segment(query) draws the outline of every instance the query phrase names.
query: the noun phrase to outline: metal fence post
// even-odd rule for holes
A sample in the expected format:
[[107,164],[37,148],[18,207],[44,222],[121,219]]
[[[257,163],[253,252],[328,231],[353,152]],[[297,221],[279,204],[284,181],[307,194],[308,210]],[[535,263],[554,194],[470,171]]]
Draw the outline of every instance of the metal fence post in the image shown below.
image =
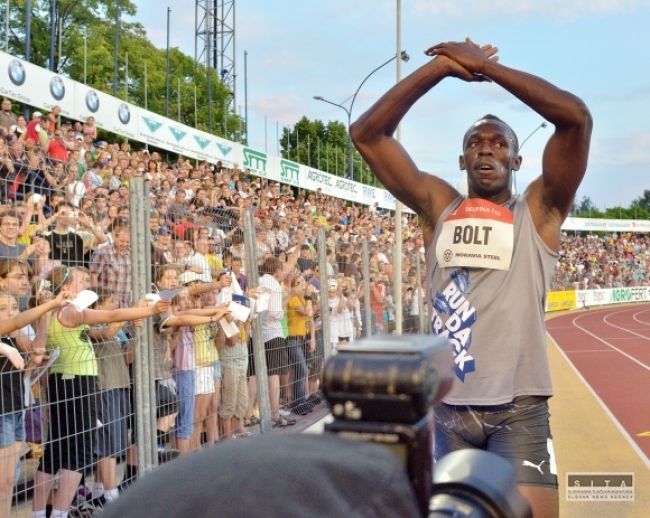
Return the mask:
[[[148,389],[148,399],[151,410],[148,431],[151,433],[150,446],[152,453],[152,467],[156,467],[158,463],[157,413],[157,402],[155,386],[155,363],[153,343],[153,319],[146,319],[143,331],[143,338],[146,345],[146,370],[148,377],[146,386]],[[145,280],[145,294],[152,291],[153,282],[152,275],[152,244],[150,238],[151,234],[150,225],[150,209],[149,202],[150,182],[145,180],[144,185],[143,199],[145,200],[143,227],[144,235],[144,271],[142,276]]]
[[[157,465],[155,430],[155,410],[152,414],[152,408],[151,366],[154,364],[149,362],[150,339],[149,326],[135,329],[134,389],[135,393],[135,413],[137,432],[138,458],[138,473],[144,473]],[[148,237],[149,233],[148,198],[145,193],[144,182],[141,178],[133,178],[130,183],[130,224],[131,238],[132,298],[133,302],[137,302],[148,292],[150,287],[147,283],[147,254],[146,250],[150,245]]]
[[364,282],[364,318],[365,336],[368,337],[373,334],[372,323],[370,299],[370,283],[369,260],[368,239],[364,237],[362,243],[362,271]]
[[419,250],[416,250],[415,260],[416,262],[416,267],[417,283],[416,285],[417,293],[419,296],[418,303],[418,307],[419,315],[418,313],[419,325],[419,333],[424,333],[427,331],[426,326],[428,319],[426,316],[427,314],[427,310],[425,302],[425,296],[422,285],[421,269],[421,265],[420,256]]
[[[260,410],[260,430],[262,434],[271,431],[271,413],[268,380],[268,374],[264,344],[261,331],[261,324],[259,318],[252,319],[252,333],[254,357],[256,377],[257,394]],[[257,252],[255,244],[255,232],[252,215],[252,211],[248,210],[243,213],[243,226],[245,253],[246,272],[249,282],[249,287],[254,288],[259,287],[259,280],[257,260]]]
[[[393,335],[394,334],[398,336],[402,335],[403,329],[403,322],[404,314],[402,304],[402,256],[403,250],[401,245],[401,231],[396,229],[395,238],[396,236],[396,242],[392,249],[393,257],[393,300],[394,324],[395,326]],[[398,228],[401,228],[401,219]],[[399,238],[400,242],[397,242]]]
[[326,247],[325,230],[321,225],[317,232],[317,245],[318,261],[320,276],[320,287],[321,309],[322,328],[324,351],[324,359],[330,358],[332,352],[330,320],[328,286],[326,255]]

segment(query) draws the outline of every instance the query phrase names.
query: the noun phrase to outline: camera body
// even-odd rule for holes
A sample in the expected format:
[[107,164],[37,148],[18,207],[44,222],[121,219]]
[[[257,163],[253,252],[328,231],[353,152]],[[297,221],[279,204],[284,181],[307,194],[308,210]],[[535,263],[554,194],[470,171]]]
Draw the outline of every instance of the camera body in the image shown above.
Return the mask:
[[385,336],[371,337],[339,347],[336,354],[328,359],[323,369],[321,389],[331,408],[333,420],[323,426],[326,432],[336,434],[343,438],[374,443],[387,447],[401,459],[415,495],[421,516],[466,516],[474,518],[502,517],[515,518],[532,516],[529,505],[518,491],[514,470],[508,461],[494,454],[476,449],[460,450],[450,453],[437,461],[435,476],[433,468],[434,448],[434,407],[450,389],[454,381],[452,347],[445,337],[430,335]]
[[386,335],[367,339],[337,348],[337,354],[330,358],[324,367],[321,388],[332,409],[333,421],[325,425],[325,430],[346,438],[373,442],[389,447],[403,462],[422,511],[427,510],[431,496],[434,422],[433,405],[439,401],[449,389],[453,381],[453,366],[451,348],[446,338],[431,336],[411,336],[395,337]]

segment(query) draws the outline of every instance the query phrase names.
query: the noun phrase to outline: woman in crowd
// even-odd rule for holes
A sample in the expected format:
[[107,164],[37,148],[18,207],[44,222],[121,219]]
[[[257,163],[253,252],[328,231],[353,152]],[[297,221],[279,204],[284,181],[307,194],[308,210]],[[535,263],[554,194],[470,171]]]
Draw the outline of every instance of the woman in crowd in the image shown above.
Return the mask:
[[95,125],[95,119],[93,116],[89,116],[86,121],[86,122],[83,126],[83,135],[90,137],[91,141],[97,140],[97,128]]
[[0,518],[10,517],[11,499],[20,448],[26,436],[24,419],[25,397],[22,371],[27,367],[38,365],[42,360],[45,349],[32,347],[20,334],[20,330],[51,311],[67,304],[68,292],[62,292],[54,299],[49,300],[30,310],[20,313],[16,298],[7,291],[0,291],[0,384],[1,388],[0,407]]
[[310,351],[315,350],[315,337],[313,323],[313,310],[311,298],[307,294],[307,284],[303,275],[296,275],[291,282],[291,289],[287,305],[288,327],[288,345],[287,350],[291,384],[289,392],[290,406],[295,414],[304,415],[313,410],[313,406],[307,404],[305,400],[306,393],[305,386],[307,375],[307,366],[304,353],[307,343]]
[[[62,518],[67,516],[68,510],[81,479],[81,471],[92,464],[94,435],[97,427],[96,398],[96,381],[98,370],[95,353],[87,335],[89,326],[140,319],[155,315],[169,308],[169,302],[160,300],[153,306],[106,310],[79,309],[73,304],[69,304],[60,309],[49,323],[47,341],[48,349],[59,348],[59,356],[51,367],[48,382],[48,399],[50,406],[49,439],[35,477],[33,505],[33,517],[45,518],[47,503],[55,476],[59,474],[58,487],[52,500],[53,507],[52,518]],[[73,298],[91,286],[91,273],[84,268],[58,267],[53,269],[48,277],[53,294],[58,294],[63,290],[68,291]]]
[[370,289],[371,325],[372,328],[369,334],[382,333],[384,325],[384,309],[386,293],[386,288],[382,281],[382,275],[379,273],[370,273],[371,280]]
[[[195,381],[194,373],[195,363],[195,356],[193,344],[192,330],[190,326],[184,325],[175,328],[172,335],[172,374],[175,384],[179,407],[175,425],[175,440],[176,447],[182,456],[190,452],[190,441],[193,429],[194,413]],[[188,292],[182,292],[172,299],[174,313],[192,310],[192,301]]]
[[[215,444],[219,437],[217,421],[218,401],[215,406],[216,381],[218,378],[220,391],[221,371],[214,332],[216,324],[205,323],[192,327],[192,334],[196,367],[194,372],[195,378],[195,400],[193,429],[190,447],[193,451],[201,446],[201,434],[205,429],[207,445]],[[213,291],[208,293],[194,295],[194,307],[198,309],[215,305],[215,299]],[[215,363],[219,372],[215,374]]]
[[[17,300],[21,309],[26,309],[29,305],[29,299],[31,295],[31,288],[33,279],[30,278],[31,270],[26,262],[16,259],[5,259],[0,259],[0,289],[7,291]],[[40,319],[38,329],[34,329],[31,325],[27,325],[18,332],[19,345],[25,350],[44,350],[46,345],[48,317]],[[41,431],[41,413],[36,410],[26,414],[25,425],[29,431]],[[36,458],[43,453],[40,433],[32,433],[28,444]],[[40,400],[40,383],[33,386],[36,408],[38,408]],[[39,293],[47,292],[46,287],[40,282],[36,287],[36,292],[40,299]]]

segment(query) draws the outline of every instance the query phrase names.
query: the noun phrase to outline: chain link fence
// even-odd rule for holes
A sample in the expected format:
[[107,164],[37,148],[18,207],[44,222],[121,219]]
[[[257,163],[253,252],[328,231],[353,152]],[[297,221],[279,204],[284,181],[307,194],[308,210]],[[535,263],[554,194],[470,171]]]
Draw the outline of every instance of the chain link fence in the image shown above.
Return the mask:
[[[109,205],[96,198],[91,205],[80,193],[53,190],[34,200],[34,190],[25,190],[0,219],[10,234],[30,237],[23,246],[5,247],[0,258],[0,278],[8,322],[27,318],[29,307],[63,306],[5,333],[2,341],[31,354],[21,354],[28,368],[21,372],[11,357],[2,356],[3,422],[28,432],[0,451],[6,497],[16,503],[15,513],[44,512],[49,507],[82,516],[108,503],[140,475],[171,459],[223,440],[294,429],[310,414],[324,414],[318,385],[324,361],[340,345],[374,333],[393,333],[391,249],[368,238],[364,232],[344,232],[307,208],[294,225],[288,219],[259,210],[222,205],[212,198],[186,212],[184,202],[138,178],[131,179],[129,190]],[[404,332],[423,330],[421,256],[416,248],[404,251]],[[63,290],[74,299],[73,305],[55,299]]]

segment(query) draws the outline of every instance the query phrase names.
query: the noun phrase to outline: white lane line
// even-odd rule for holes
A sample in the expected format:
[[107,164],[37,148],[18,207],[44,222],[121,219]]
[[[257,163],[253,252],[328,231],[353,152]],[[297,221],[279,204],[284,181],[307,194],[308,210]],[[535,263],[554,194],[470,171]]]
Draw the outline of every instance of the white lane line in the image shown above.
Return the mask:
[[548,336],[558,350],[573,370],[578,378],[581,380],[587,389],[598,403],[631,447],[645,465],[647,469],[650,469],[650,460],[628,432],[622,425],[610,410],[604,402],[598,395],[572,362],[555,340],[547,333]]
[[637,322],[646,325],[650,325],[650,322],[637,318],[637,314],[638,315],[645,313],[650,312],[650,310],[646,310],[648,309],[637,312],[633,315],[633,319]]
[[629,329],[610,322],[607,318],[626,312],[626,310],[623,310],[615,312],[609,313],[603,317],[603,321],[609,326],[614,327],[623,331],[629,333],[646,340],[650,340],[650,337],[644,335],[633,331]]
[[594,338],[608,347],[618,352],[643,368],[650,371],[650,367],[634,357],[611,344],[611,343],[601,338],[595,334],[586,329],[576,322],[582,317],[578,316],[573,319],[574,326],[581,330],[585,333]]
[[568,351],[568,354],[585,353],[615,353],[615,351],[612,351],[600,349],[580,349],[578,350],[572,350]]

